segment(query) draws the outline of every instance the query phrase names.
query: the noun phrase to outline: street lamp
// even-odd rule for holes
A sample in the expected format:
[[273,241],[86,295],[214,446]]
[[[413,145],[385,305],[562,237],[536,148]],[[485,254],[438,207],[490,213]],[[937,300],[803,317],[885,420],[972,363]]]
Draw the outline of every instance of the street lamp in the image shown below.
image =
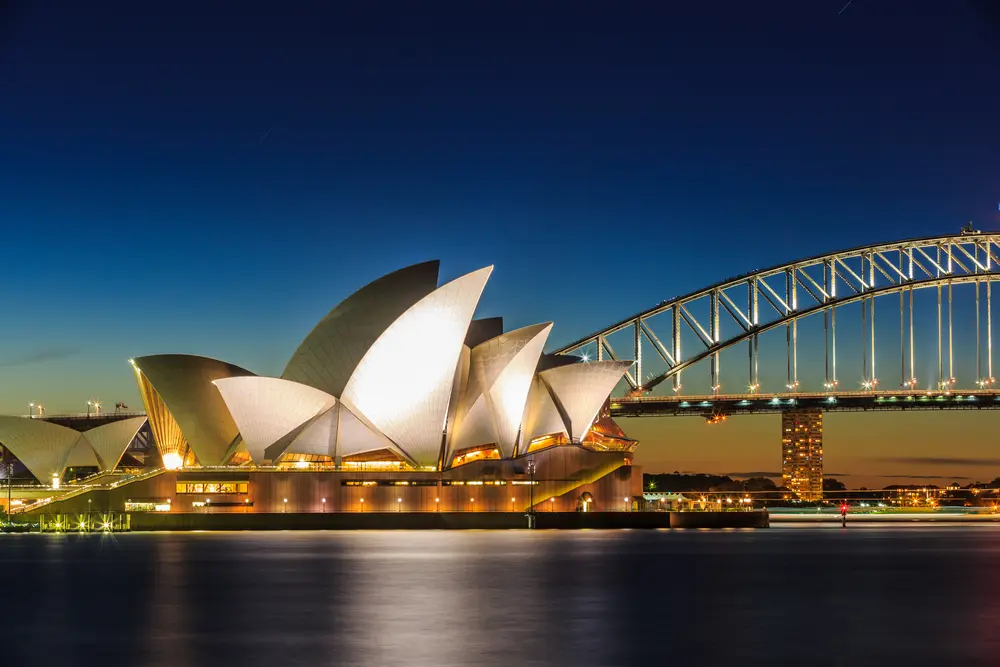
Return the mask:
[[321,500],[323,512],[325,513],[326,509],[326,499],[325,497],[321,499]]
[[629,501],[628,497],[626,497],[622,500],[624,500],[624,511],[628,511],[629,507]]
[[12,506],[11,494],[12,484],[12,479],[14,468],[13,462],[7,462],[7,483],[8,493],[6,510],[8,522],[10,521]]
[[364,497],[360,498],[360,511],[363,512],[364,510]]
[[401,507],[402,499],[403,498],[399,497],[397,499],[397,512],[401,511]]
[[513,513],[514,509],[515,497],[511,497],[511,510]]
[[474,509],[475,498],[474,497],[470,497],[470,501],[472,509],[472,511],[476,511]]
[[551,497],[553,498],[550,498],[550,511],[554,511],[554,505],[556,500],[555,497]]
[[283,513],[287,512],[287,504],[288,500],[287,498],[283,498]]
[[534,512],[533,492],[534,488],[534,477],[536,468],[534,460],[530,459],[527,463],[527,468],[530,476],[529,485],[529,513],[533,514]]

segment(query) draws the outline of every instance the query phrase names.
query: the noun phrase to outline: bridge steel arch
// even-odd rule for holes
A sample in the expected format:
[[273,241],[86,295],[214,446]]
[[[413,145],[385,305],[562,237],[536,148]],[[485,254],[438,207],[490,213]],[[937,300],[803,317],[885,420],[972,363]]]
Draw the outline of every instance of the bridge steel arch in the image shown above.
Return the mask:
[[[875,367],[875,298],[899,294],[900,375],[902,388],[916,388],[913,324],[913,291],[926,288],[937,289],[937,344],[939,388],[954,386],[953,351],[952,285],[971,283],[975,284],[977,386],[984,390],[994,386],[992,343],[992,282],[1000,278],[1000,234],[967,233],[870,245],[826,254],[732,277],[704,289],[668,300],[554,351],[558,354],[570,354],[596,344],[598,358],[621,358],[608,341],[608,336],[631,329],[633,369],[625,377],[633,396],[644,395],[663,382],[671,379],[675,393],[680,391],[682,372],[700,361],[710,360],[712,392],[720,392],[720,352],[746,342],[751,393],[759,389],[758,360],[758,335],[784,326],[786,332],[787,390],[798,391],[798,322],[804,318],[822,313],[823,319],[825,359],[825,391],[837,389],[836,324],[837,308],[860,302],[865,338],[862,363],[865,390],[875,390],[878,380]],[[643,351],[647,346],[665,363],[666,371],[643,380]],[[662,315],[669,317],[670,333],[665,346],[649,320]],[[681,347],[682,329],[691,330],[702,345],[691,352]],[[726,318],[736,324],[737,333],[723,338],[720,324]],[[982,355],[981,319],[986,321],[986,355]]]

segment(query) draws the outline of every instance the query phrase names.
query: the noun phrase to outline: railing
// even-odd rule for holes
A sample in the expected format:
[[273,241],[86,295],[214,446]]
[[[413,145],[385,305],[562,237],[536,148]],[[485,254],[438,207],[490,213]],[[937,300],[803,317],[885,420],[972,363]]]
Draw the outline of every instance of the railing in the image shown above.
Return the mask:
[[896,391],[882,390],[877,392],[869,391],[797,392],[724,394],[682,395],[611,397],[611,403],[626,404],[659,403],[711,403],[715,401],[750,401],[773,400],[844,398],[865,398],[886,399],[904,397],[914,397],[981,396],[1000,397],[1000,389],[956,391],[936,390],[917,390],[901,389]]
[[53,413],[22,415],[19,416],[26,418],[46,420],[59,419],[94,419],[111,417],[128,418],[146,416],[145,411],[131,411],[127,412],[121,411],[117,412],[111,411],[101,411],[103,412],[80,413]]

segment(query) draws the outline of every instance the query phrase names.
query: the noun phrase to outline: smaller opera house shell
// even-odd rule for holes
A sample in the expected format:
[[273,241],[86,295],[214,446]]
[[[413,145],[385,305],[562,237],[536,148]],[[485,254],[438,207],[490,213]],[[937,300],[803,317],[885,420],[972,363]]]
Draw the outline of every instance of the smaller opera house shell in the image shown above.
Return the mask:
[[214,466],[287,469],[370,470],[441,473],[475,461],[512,460],[553,448],[570,447],[598,452],[614,451],[627,464],[634,445],[600,409],[632,363],[619,361],[585,362],[576,357],[544,355],[543,350],[553,324],[545,323],[504,332],[500,318],[474,320],[475,310],[493,267],[479,269],[439,286],[437,261],[406,267],[370,283],[340,303],[321,320],[296,349],[280,377],[264,377],[223,361],[188,355],[140,356],[132,361],[154,438],[167,469]]

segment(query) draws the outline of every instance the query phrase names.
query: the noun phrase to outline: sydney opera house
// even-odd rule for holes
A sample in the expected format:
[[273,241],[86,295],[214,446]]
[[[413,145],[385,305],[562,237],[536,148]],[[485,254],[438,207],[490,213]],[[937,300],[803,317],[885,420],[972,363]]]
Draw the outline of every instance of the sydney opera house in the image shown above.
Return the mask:
[[[641,475],[630,466],[636,442],[628,438],[602,409],[632,362],[587,360],[544,354],[551,322],[504,332],[501,318],[473,319],[492,266],[438,285],[438,261],[400,269],[363,287],[330,311],[301,342],[279,377],[264,377],[225,361],[180,354],[148,355],[131,360],[146,414],[87,429],[40,418],[0,417],[0,444],[51,492],[47,502],[71,502],[65,470],[82,468],[93,474],[78,484],[98,488],[104,475],[107,509],[189,512],[525,511],[533,500],[537,511],[621,510],[639,490]],[[128,455],[141,435],[152,443],[144,467]]]

